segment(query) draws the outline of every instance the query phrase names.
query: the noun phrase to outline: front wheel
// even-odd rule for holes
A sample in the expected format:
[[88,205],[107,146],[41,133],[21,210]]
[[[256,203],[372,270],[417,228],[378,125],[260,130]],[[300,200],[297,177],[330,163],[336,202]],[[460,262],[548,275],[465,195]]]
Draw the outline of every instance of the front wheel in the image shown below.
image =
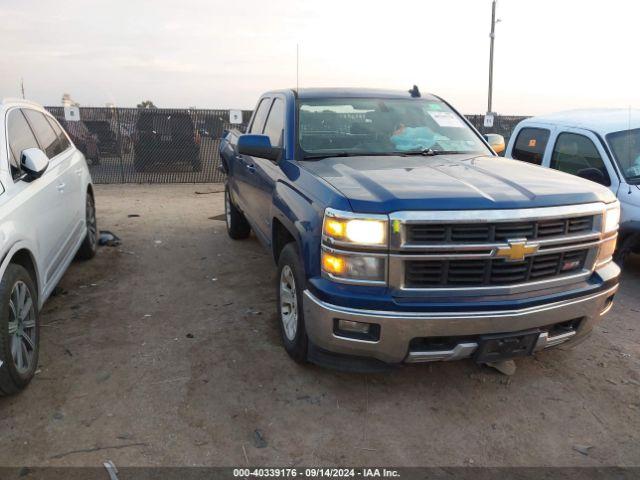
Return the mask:
[[24,389],[33,377],[38,364],[39,344],[39,315],[37,301],[37,291],[33,280],[25,268],[16,264],[9,264],[0,285],[0,395],[12,394]]
[[307,362],[308,338],[306,332],[302,302],[302,295],[305,285],[304,269],[301,264],[296,244],[292,242],[286,245],[280,255],[278,263],[278,280],[277,284],[278,314],[283,344],[286,351],[294,360],[300,363]]
[[95,207],[95,202],[92,194],[88,193],[87,192],[85,210],[85,219],[87,230],[85,237],[77,253],[76,258],[83,260],[88,260],[92,258],[96,255],[98,246],[98,232]]

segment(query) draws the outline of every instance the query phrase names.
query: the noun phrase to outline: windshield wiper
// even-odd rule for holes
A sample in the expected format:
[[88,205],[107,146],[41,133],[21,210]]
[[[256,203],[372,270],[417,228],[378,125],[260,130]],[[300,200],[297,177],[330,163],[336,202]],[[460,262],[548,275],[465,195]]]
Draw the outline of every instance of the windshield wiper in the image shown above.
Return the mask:
[[426,149],[418,150],[403,151],[399,151],[395,153],[405,156],[413,156],[417,155],[428,156],[432,156],[452,154],[459,154],[474,153],[472,152],[461,151],[451,150],[434,150],[430,148]]
[[320,159],[338,157],[345,157],[368,156],[388,156],[397,155],[397,152],[350,152],[342,151],[340,152],[327,153],[319,154],[305,154],[304,157],[305,160],[310,159]]

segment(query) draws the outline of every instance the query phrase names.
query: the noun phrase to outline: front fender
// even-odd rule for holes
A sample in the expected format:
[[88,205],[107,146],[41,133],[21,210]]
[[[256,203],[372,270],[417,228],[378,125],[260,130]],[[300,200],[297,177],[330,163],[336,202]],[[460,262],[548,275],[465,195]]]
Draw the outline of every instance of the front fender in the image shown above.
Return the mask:
[[318,256],[320,245],[320,240],[324,207],[319,204],[299,190],[290,185],[283,182],[277,182],[273,197],[273,217],[279,221],[288,231],[297,243],[301,257],[301,261],[304,266],[307,277],[315,275],[319,268]]

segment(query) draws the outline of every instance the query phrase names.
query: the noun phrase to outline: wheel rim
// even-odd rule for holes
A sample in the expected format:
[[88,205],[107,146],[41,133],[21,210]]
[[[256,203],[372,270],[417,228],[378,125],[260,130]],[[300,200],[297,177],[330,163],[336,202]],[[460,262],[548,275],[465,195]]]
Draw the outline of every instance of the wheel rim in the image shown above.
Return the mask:
[[280,281],[280,304],[281,320],[286,337],[291,341],[294,341],[297,332],[298,314],[295,278],[291,269],[288,265],[285,265],[281,272]]
[[12,356],[16,370],[21,374],[25,374],[32,368],[36,351],[37,339],[35,307],[31,294],[26,284],[21,281],[17,281],[12,290],[9,303],[10,311],[10,316],[8,325],[11,351]]
[[231,223],[231,214],[230,210],[231,208],[229,195],[228,191],[225,191],[225,220],[227,228],[229,228]]
[[97,241],[97,223],[96,218],[95,207],[91,197],[87,197],[86,208],[86,218],[88,237],[91,245],[95,245]]

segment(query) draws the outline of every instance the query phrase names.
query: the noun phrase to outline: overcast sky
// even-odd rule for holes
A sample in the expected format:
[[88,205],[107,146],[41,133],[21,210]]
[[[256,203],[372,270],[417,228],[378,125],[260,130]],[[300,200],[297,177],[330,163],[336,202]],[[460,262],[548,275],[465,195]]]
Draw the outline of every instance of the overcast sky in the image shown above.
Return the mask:
[[[482,113],[486,110],[491,0],[200,0],[159,0],[144,2],[136,0],[0,0],[0,96],[19,96],[20,77],[24,78],[26,97],[48,105],[57,105],[65,91],[83,105],[104,106],[108,101],[120,106],[133,106],[147,97],[160,107],[252,108],[260,92],[270,89],[296,86],[296,43],[300,46],[299,87],[346,86],[408,89],[414,82],[423,90],[442,95],[465,113]],[[572,108],[595,107],[640,107],[638,36],[640,2],[628,0],[499,0],[495,58],[494,111],[505,114],[536,114]]]

